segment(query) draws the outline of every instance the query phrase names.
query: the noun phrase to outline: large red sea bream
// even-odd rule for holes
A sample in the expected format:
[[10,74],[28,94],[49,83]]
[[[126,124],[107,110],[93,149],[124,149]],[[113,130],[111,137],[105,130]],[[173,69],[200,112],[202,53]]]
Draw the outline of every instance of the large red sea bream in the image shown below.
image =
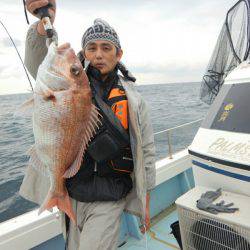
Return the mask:
[[47,209],[57,206],[59,210],[64,212],[76,223],[76,217],[72,209],[68,193],[65,186],[65,178],[71,177],[77,173],[80,167],[84,152],[89,141],[98,125],[98,113],[92,102],[91,90],[87,76],[79,60],[68,43],[57,47],[53,42],[49,48],[48,53],[38,70],[34,95],[33,128],[35,143],[29,152],[30,156],[29,164],[46,174],[50,180],[50,189],[44,202],[39,209],[39,213]]

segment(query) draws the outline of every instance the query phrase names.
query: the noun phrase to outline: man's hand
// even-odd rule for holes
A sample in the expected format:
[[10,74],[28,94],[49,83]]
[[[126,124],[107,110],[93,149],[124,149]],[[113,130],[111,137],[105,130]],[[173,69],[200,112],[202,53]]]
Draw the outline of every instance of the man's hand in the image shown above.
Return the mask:
[[[51,23],[53,24],[55,19],[56,7],[56,1],[54,0],[26,0],[26,6],[28,11],[33,15],[39,18],[39,16],[35,14],[34,13],[35,10],[42,7],[46,6],[50,3],[54,6],[50,8],[49,9],[49,13],[51,17]],[[37,29],[38,33],[42,35],[46,35],[46,31],[45,31],[42,23],[41,20],[38,24]]]

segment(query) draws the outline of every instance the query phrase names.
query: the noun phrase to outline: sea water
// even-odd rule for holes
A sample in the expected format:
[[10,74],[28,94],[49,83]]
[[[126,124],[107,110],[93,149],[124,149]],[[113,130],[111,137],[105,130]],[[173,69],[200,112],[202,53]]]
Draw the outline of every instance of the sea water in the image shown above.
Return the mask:
[[[12,115],[22,103],[30,98],[32,94],[16,94],[14,95],[1,95],[0,98],[0,222],[4,221],[34,209],[37,205],[24,199],[18,195],[18,191],[23,179],[28,160],[27,151],[34,142],[32,127],[31,117],[27,116],[23,117],[16,117]],[[138,86],[138,90],[143,96],[147,102],[150,109],[150,116],[152,121],[154,132],[158,132],[170,128],[189,122],[203,118],[208,109],[207,105],[202,103],[199,99],[200,84],[196,83],[179,83],[175,84],[158,84]],[[200,123],[196,123],[188,126],[171,131],[170,135],[172,148],[173,153],[185,148],[191,143]],[[155,136],[156,149],[157,159],[167,157],[169,154],[167,133],[163,133]]]

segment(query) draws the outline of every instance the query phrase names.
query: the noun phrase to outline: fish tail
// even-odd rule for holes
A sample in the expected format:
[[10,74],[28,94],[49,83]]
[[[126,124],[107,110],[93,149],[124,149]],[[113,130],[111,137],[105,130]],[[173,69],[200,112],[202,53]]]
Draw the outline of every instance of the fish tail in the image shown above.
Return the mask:
[[50,191],[49,192],[44,202],[40,208],[38,212],[38,215],[42,213],[43,211],[48,210],[54,207],[55,205],[61,211],[62,211],[68,215],[68,216],[74,223],[76,226],[76,216],[72,208],[72,207],[69,196],[67,190],[65,193],[61,194],[54,193]]

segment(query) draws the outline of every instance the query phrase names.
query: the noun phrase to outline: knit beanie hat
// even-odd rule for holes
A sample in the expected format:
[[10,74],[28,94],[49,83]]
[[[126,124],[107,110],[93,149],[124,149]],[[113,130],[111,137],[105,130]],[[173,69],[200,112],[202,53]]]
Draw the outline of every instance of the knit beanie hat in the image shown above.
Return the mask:
[[117,48],[121,48],[119,38],[115,30],[105,21],[99,18],[94,20],[94,25],[88,28],[84,34],[82,38],[82,48],[85,49],[88,43],[93,41],[100,40],[105,40],[110,42],[114,44]]

